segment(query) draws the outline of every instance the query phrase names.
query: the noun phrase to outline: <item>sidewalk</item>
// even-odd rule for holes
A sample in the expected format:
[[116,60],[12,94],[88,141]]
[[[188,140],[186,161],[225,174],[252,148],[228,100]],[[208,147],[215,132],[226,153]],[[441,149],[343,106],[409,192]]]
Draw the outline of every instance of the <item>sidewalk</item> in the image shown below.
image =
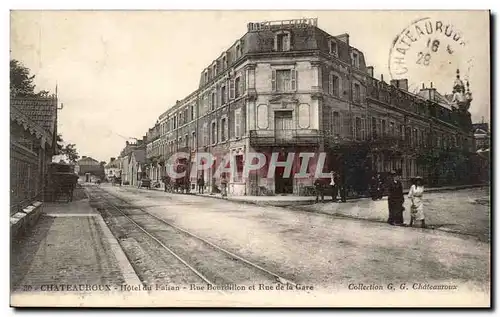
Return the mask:
[[[12,241],[11,256],[11,289],[14,293],[26,291],[35,292],[62,291],[56,288],[61,285],[89,285],[104,290],[107,284],[111,289],[124,283],[140,283],[117,242],[109,230],[100,214],[91,208],[88,198],[68,203],[44,203],[43,211],[37,223],[24,237]],[[85,293],[89,291],[79,289],[76,293]]]
[[[306,205],[315,204],[316,196],[277,195],[275,196],[232,196],[222,197],[221,194],[205,194],[191,193],[192,195],[222,199],[243,203],[247,203],[265,206],[278,206],[285,207],[289,206]],[[451,191],[472,188],[485,187],[485,184],[478,184],[474,185],[466,185],[442,187],[430,188],[425,189],[426,193]],[[370,198],[362,197],[360,198],[348,198],[347,202],[373,201]],[[325,195],[325,202],[332,201],[332,197]],[[154,190],[164,191],[160,187]],[[405,196],[408,192],[407,190],[404,192]]]

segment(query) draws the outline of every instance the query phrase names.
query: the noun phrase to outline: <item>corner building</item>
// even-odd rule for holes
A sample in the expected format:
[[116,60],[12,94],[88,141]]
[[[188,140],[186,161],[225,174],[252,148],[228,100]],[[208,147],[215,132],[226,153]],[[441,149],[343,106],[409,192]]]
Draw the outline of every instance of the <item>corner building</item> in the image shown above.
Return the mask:
[[[327,156],[324,172],[334,170],[342,175],[352,196],[366,191],[372,173],[401,169],[407,187],[411,177],[417,175],[431,176],[434,183],[443,183],[439,165],[431,152],[436,147],[461,149],[461,153],[469,153],[472,148],[472,135],[467,122],[470,122],[465,87],[459,78],[455,81],[453,98],[441,96],[433,89],[422,89],[421,96],[407,92],[407,80],[396,80],[388,84],[373,78],[373,68],[365,65],[364,53],[349,45],[349,34],[332,36],[317,27],[317,19],[301,19],[248,24],[248,31],[202,71],[198,89],[159,116],[157,123],[147,134],[147,151],[149,175],[155,180],[160,180],[165,173],[165,163],[172,154],[181,151],[191,153],[190,163],[194,163],[196,152],[208,152],[216,157],[215,167],[228,152],[235,157],[236,172],[228,175],[229,193],[233,195],[293,194],[302,195],[313,183],[319,153],[326,152]],[[243,163],[250,152],[259,152],[266,155],[267,163],[262,169],[243,179]],[[268,166],[272,153],[278,153],[278,161],[285,161],[290,153],[295,153],[290,177],[283,177],[284,168],[277,168],[274,178],[267,178]],[[300,152],[316,153],[307,170],[311,175],[306,178],[293,178],[301,166]],[[213,185],[220,186],[220,180],[213,177],[214,169],[197,175],[204,178],[209,191]],[[455,181],[454,174],[467,172],[466,163],[448,174],[448,179]],[[196,189],[196,179],[192,178],[192,189]],[[463,183],[468,175],[463,175]]]

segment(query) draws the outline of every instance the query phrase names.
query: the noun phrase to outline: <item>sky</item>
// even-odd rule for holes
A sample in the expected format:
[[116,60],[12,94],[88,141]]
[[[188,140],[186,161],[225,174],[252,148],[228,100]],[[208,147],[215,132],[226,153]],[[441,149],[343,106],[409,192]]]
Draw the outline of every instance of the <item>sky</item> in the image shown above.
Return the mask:
[[488,12],[482,11],[326,11],[11,11],[10,47],[11,57],[20,61],[35,75],[36,88],[54,92],[57,84],[59,100],[64,106],[59,112],[58,129],[67,143],[75,143],[80,155],[90,156],[100,161],[109,161],[110,157],[117,157],[129,138],[141,138],[164,111],[198,88],[201,71],[246,32],[246,23],[307,17],[318,18],[318,27],[332,35],[350,34],[350,44],[363,52],[367,65],[374,66],[374,76],[378,78],[382,75],[387,82],[390,78],[389,63],[393,40],[406,29],[415,32],[412,21],[425,18],[434,23],[439,20],[461,35],[464,45],[459,45],[435,30],[429,38],[450,44],[453,54],[435,55],[427,67],[417,60],[420,52],[427,53],[424,39],[410,44],[406,60],[408,70],[404,77],[410,81],[410,90],[432,83],[441,93],[451,93],[456,71],[459,67],[463,78],[469,79],[474,100],[470,109],[473,122],[490,121],[490,72],[489,21]]

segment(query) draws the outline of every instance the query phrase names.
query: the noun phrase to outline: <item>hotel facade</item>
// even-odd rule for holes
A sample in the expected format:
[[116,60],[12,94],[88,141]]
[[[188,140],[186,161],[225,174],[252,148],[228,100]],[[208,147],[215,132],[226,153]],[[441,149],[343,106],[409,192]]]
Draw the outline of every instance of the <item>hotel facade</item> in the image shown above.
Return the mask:
[[[407,80],[393,80],[389,83],[373,78],[373,67],[366,66],[364,53],[349,44],[349,34],[333,36],[317,27],[317,18],[248,24],[247,33],[233,43],[200,73],[199,88],[160,115],[156,123],[146,134],[147,173],[154,180],[160,180],[165,175],[168,160],[174,153],[187,152],[192,156],[182,163],[193,166],[197,152],[208,152],[216,158],[214,166],[220,164],[227,153],[234,157],[235,171],[227,175],[229,195],[304,194],[313,184],[319,153],[326,153],[325,172],[333,170],[339,174],[353,196],[365,192],[372,174],[400,170],[405,187],[409,187],[409,180],[416,175],[424,176],[431,185],[472,182],[471,161],[474,145],[469,109],[472,98],[467,81],[465,85],[459,77],[450,79],[451,94],[442,95],[432,87],[423,87],[417,94],[409,93]],[[278,153],[278,161],[293,159],[292,175],[299,172],[302,161],[299,152],[316,153],[309,163],[310,178],[283,177],[284,168],[277,168],[275,177],[267,178],[268,164],[273,153]],[[267,158],[267,164],[247,177],[243,177],[243,163],[250,152],[263,153]],[[220,179],[214,177],[214,168],[190,178],[191,189],[196,189],[196,179],[203,176],[207,190],[220,185]]]

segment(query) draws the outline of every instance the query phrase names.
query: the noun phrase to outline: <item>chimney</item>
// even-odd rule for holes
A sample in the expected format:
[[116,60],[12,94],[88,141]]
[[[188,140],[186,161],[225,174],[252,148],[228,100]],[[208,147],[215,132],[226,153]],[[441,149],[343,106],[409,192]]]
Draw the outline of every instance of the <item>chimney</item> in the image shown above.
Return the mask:
[[384,82],[383,74],[381,74],[381,82]]
[[408,79],[401,79],[399,80],[398,81],[398,88],[402,89],[403,90],[408,91]]
[[82,156],[82,160],[83,159],[87,158],[87,156]]
[[367,71],[370,77],[373,77],[374,75],[374,67],[372,66],[368,66],[367,69]]
[[114,159],[116,158],[112,157],[110,158],[110,162],[112,162],[116,160]]
[[433,88],[433,82],[430,83],[430,88]]

